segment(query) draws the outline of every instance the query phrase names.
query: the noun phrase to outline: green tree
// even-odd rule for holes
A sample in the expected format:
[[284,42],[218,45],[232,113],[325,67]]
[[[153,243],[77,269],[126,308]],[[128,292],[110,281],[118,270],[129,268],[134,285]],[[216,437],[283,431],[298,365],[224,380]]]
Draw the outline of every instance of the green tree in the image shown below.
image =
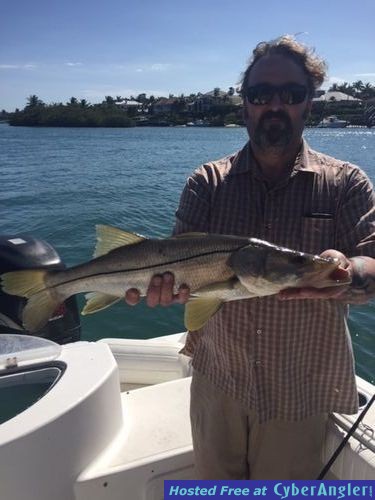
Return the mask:
[[142,104],[146,102],[147,100],[147,98],[146,93],[142,93],[138,95],[136,99],[137,101],[142,103]]
[[105,104],[110,107],[111,105],[112,107],[115,103],[115,100],[110,96],[105,96]]
[[339,83],[333,83],[329,88],[328,90],[329,92],[334,91],[339,91],[338,84]]
[[344,82],[343,84],[338,85],[338,89],[339,91],[348,95],[354,96],[355,94],[355,90],[352,85],[351,86],[348,82]]
[[363,88],[360,97],[363,99],[370,99],[375,97],[375,86],[373,86],[369,83],[366,83]]
[[356,91],[357,93],[361,93],[364,88],[364,85],[362,81],[360,80],[353,82],[352,86]]
[[30,95],[27,99],[27,106],[25,107],[32,108],[43,106],[45,105],[43,101],[38,98],[38,96],[34,95]]

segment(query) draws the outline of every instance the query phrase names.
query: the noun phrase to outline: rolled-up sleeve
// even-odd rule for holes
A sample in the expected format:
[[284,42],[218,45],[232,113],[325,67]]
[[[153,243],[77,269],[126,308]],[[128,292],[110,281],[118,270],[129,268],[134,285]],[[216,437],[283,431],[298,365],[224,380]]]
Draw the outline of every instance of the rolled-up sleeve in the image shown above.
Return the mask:
[[375,195],[372,183],[364,172],[357,168],[353,168],[349,176],[342,202],[338,215],[337,226],[337,235],[336,240],[340,249],[349,257],[360,255],[375,257]]

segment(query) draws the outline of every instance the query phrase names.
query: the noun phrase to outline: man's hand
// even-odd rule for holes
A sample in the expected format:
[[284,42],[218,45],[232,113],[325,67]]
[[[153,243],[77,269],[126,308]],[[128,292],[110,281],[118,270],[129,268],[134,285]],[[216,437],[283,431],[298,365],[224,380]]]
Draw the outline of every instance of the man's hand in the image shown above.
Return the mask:
[[[177,295],[173,293],[174,287],[174,274],[167,272],[161,275],[155,275],[151,280],[147,291],[146,300],[147,306],[154,307],[158,305],[167,306],[176,303],[184,304],[189,300],[190,290],[187,285],[180,285]],[[128,305],[136,305],[140,300],[140,294],[138,290],[133,288],[126,291],[125,296],[125,300]]]
[[283,290],[277,295],[280,300],[301,299],[334,299],[353,304],[363,304],[368,302],[371,298],[375,297],[375,259],[368,257],[360,256],[349,259],[339,251],[330,249],[325,251],[320,255],[323,257],[333,257],[338,258],[340,263],[338,269],[332,272],[332,279],[344,279],[347,277],[351,279],[351,284],[340,286],[335,286],[321,289],[315,288],[291,288]]

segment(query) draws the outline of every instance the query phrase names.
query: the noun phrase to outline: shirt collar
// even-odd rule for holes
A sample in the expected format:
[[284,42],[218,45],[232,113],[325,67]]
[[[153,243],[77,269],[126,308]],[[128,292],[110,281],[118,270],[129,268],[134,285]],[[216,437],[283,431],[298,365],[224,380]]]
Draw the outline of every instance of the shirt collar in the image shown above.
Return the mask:
[[[248,172],[252,173],[255,177],[259,178],[262,177],[261,173],[252,153],[250,141],[248,141],[242,150],[241,150],[235,155],[229,175],[236,175]],[[313,160],[311,153],[312,151],[305,139],[303,139],[300,151],[296,157],[294,166],[291,175],[294,175],[300,171],[309,172],[320,174],[320,169],[316,161]]]

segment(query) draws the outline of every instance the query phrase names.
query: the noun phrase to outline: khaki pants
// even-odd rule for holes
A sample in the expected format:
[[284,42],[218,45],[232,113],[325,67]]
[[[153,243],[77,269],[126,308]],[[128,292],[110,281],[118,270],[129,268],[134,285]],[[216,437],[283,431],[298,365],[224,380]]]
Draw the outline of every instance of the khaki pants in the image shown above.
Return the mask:
[[229,397],[209,382],[207,378],[198,372],[194,371],[191,388],[191,422],[197,479],[236,479],[281,480],[316,479],[322,467],[320,456],[325,434],[327,415],[322,414],[296,422],[272,420],[262,424],[258,423],[254,412],[246,409],[237,401]]

